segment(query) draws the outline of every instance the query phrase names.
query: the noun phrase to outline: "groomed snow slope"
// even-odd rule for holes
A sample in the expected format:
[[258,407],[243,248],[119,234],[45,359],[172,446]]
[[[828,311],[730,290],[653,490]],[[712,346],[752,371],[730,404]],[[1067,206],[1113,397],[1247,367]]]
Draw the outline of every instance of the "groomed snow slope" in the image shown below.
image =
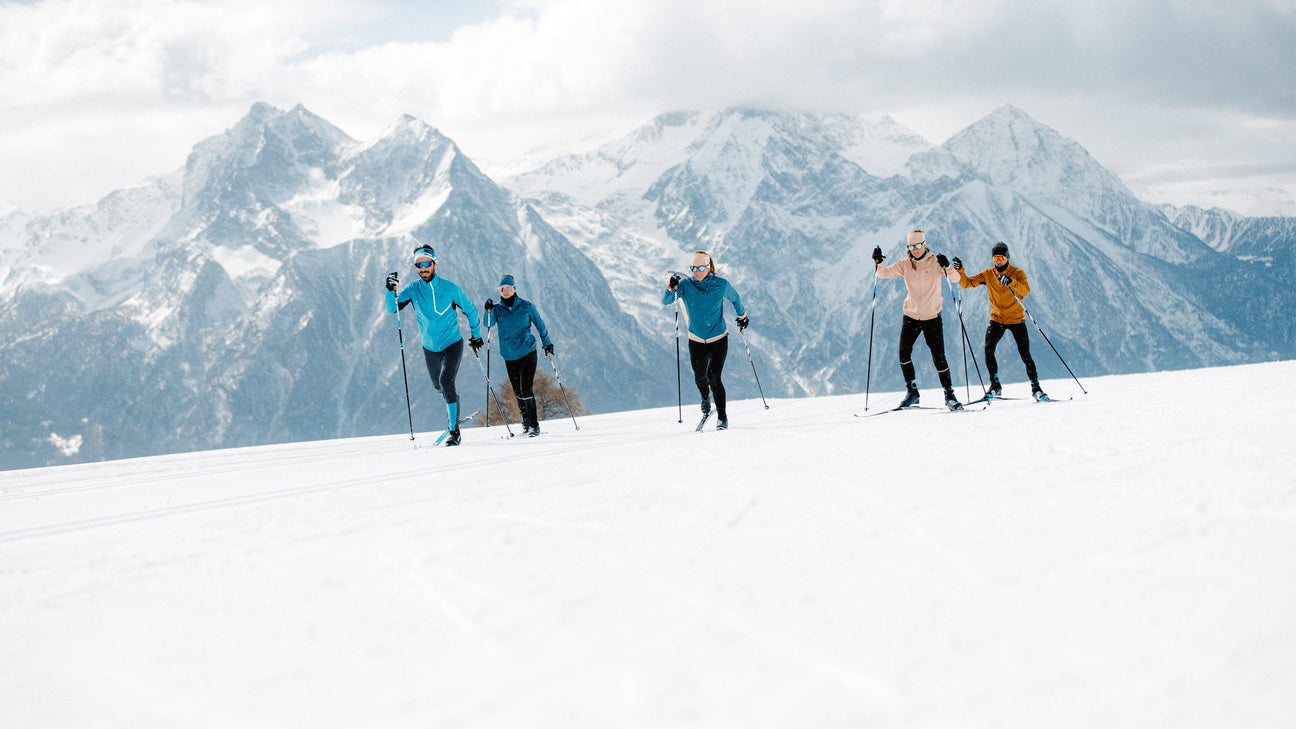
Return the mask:
[[[1296,460],[1292,450],[1296,362],[1239,367],[1085,380],[1091,394],[1057,405],[1011,402],[966,415],[924,411],[858,419],[864,396],[733,403],[729,432],[692,433],[696,408],[645,411],[548,422],[541,439],[501,441],[502,429],[466,431],[460,449],[414,448],[407,435],[243,449],[0,474],[0,727],[156,727],[1050,727],[1280,727],[1296,717]],[[1080,393],[1072,381],[1044,383],[1057,396]],[[874,392],[873,410],[899,398]]]

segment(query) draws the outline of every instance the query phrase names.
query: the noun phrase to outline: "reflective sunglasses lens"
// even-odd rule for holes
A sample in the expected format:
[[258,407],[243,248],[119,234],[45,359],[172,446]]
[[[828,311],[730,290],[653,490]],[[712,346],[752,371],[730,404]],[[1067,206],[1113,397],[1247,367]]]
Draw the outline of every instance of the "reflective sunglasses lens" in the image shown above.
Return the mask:
[[691,271],[695,272],[699,272],[708,270],[708,266],[704,265],[702,266],[691,266]]
[[414,264],[416,268],[422,269],[431,267],[434,262],[432,261],[419,261]]

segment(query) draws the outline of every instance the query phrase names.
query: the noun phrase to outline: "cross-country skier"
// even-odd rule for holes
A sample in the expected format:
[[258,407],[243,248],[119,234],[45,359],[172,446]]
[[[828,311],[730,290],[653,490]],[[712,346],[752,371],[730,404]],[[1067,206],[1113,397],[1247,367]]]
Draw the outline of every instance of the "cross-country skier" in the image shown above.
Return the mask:
[[456,309],[463,311],[470,327],[469,344],[475,353],[483,346],[477,309],[457,284],[436,275],[437,261],[435,250],[430,245],[421,245],[414,250],[414,264],[419,277],[396,293],[396,275],[389,276],[386,282],[386,300],[388,312],[393,314],[410,303],[414,305],[428,372],[435,388],[444,397],[447,407],[450,433],[445,444],[453,446],[460,444],[459,405],[455,384],[455,380],[463,354],[463,339],[459,327]]
[[965,274],[962,261],[955,256],[953,266],[959,273],[959,283],[964,288],[974,288],[981,285],[986,285],[991,310],[984,345],[985,357],[991,382],[986,398],[991,399],[1002,395],[995,350],[1006,331],[1012,333],[1031,384],[1032,396],[1037,400],[1047,397],[1039,385],[1037,369],[1029,350],[1029,334],[1024,322],[1026,311],[1018,299],[1029,295],[1030,289],[1026,274],[1022,269],[1011,265],[1008,246],[1003,242],[996,242],[991,251],[993,266],[971,277]]
[[740,332],[750,324],[738,294],[726,279],[717,276],[713,258],[704,251],[697,251],[692,257],[690,269],[692,273],[691,278],[684,279],[677,273],[671,276],[662,299],[664,305],[669,306],[679,299],[683,301],[688,325],[690,361],[701,398],[701,409],[705,417],[711,413],[710,395],[714,395],[718,420],[716,430],[728,429],[725,391],[721,378],[722,371],[727,353],[728,333],[723,314],[723,301],[728,298],[735,311]]
[[931,255],[925,244],[925,233],[921,230],[914,230],[907,235],[908,257],[894,264],[883,267],[884,257],[880,248],[876,246],[872,255],[879,278],[903,277],[908,292],[903,305],[903,319],[899,342],[899,359],[908,392],[899,407],[909,407],[919,403],[919,391],[915,381],[916,375],[912,360],[912,349],[920,333],[924,336],[931,353],[945,396],[945,404],[951,411],[963,408],[955,396],[944,349],[940,279],[943,274],[952,282],[956,280],[956,273],[949,269],[949,261],[943,254]]
[[554,347],[549,338],[546,326],[534,304],[517,296],[515,276],[506,272],[499,281],[500,302],[496,305],[491,298],[484,303],[485,324],[488,329],[498,323],[500,352],[503,357],[523,422],[524,432],[531,437],[539,436],[538,413],[533,388],[538,358],[536,341],[530,330],[533,325],[540,335],[546,355],[552,356]]

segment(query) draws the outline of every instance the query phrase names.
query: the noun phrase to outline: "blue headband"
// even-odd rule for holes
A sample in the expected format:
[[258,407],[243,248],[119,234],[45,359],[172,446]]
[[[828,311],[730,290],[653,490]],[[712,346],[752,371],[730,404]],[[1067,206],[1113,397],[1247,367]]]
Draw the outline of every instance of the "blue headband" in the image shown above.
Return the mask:
[[501,279],[499,284],[500,288],[506,285],[516,288],[514,276],[510,274],[504,274]]
[[415,249],[414,251],[415,259],[424,256],[430,257],[434,262],[436,259],[436,255],[434,249],[430,246],[424,245]]

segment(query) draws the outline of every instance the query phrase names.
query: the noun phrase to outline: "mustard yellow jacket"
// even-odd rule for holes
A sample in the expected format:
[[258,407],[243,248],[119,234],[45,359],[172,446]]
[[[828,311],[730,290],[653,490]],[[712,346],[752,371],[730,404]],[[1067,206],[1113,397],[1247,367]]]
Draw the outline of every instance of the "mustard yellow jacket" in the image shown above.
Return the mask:
[[[974,288],[981,285],[986,285],[991,309],[989,320],[1003,324],[1017,324],[1024,320],[1025,312],[1017,297],[1025,298],[1030,292],[1027,276],[1022,269],[1009,264],[1005,268],[1002,273],[992,266],[970,278],[960,269],[960,286],[964,288]],[[1007,275],[1011,280],[1011,290],[999,281],[999,275]]]

